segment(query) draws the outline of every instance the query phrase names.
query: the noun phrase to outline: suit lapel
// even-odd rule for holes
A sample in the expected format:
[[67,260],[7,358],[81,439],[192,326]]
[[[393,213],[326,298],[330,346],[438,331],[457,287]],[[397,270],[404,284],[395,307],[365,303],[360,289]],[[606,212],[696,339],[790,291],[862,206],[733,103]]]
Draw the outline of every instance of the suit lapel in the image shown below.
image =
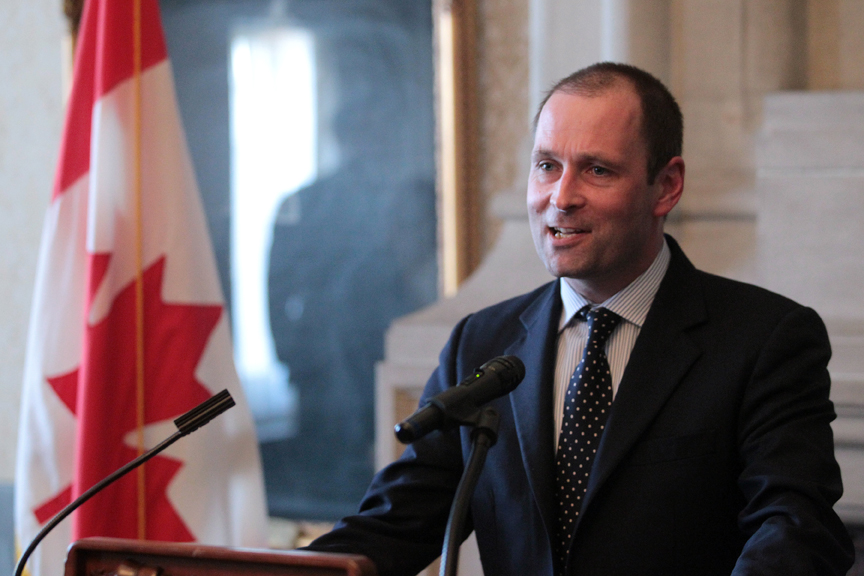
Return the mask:
[[632,352],[617,392],[595,460],[583,504],[583,511],[587,508],[603,484],[642,436],[701,352],[686,333],[687,329],[704,321],[706,317],[704,302],[695,269],[674,241],[669,238],[672,257],[668,271],[660,287]]
[[554,451],[551,446],[554,422],[552,416],[553,398],[552,393],[557,345],[558,322],[561,312],[561,303],[558,282],[553,282],[519,318],[526,330],[524,339],[517,341],[507,349],[506,353],[518,356],[525,363],[526,373],[522,383],[509,395],[524,467],[536,502],[549,535],[552,529],[552,487],[551,478],[554,471]]

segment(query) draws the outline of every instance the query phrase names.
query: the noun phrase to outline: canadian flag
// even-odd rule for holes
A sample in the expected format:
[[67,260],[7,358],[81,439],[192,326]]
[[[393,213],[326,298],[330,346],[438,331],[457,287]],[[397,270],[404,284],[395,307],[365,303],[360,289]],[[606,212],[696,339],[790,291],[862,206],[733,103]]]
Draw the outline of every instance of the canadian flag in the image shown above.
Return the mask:
[[41,544],[28,564],[32,576],[62,575],[66,547],[72,540],[93,535],[262,547],[266,541],[266,510],[260,462],[253,423],[233,366],[228,325],[211,245],[177,107],[157,0],[88,0],[85,5],[55,186],[45,221],[28,339],[16,473],[16,537],[19,553],[52,515],[105,476],[176,431],[172,420],[225,387],[230,391],[239,405],[173,446],[84,505]]

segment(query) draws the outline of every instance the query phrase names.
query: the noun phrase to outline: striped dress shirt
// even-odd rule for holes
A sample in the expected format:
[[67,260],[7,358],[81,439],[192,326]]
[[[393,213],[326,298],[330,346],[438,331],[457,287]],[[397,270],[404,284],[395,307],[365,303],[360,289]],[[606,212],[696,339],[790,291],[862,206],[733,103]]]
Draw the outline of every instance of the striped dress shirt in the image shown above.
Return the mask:
[[588,339],[587,323],[577,317],[577,312],[587,305],[606,308],[618,314],[622,319],[607,341],[605,349],[612,377],[613,397],[616,393],[636,340],[669,264],[670,250],[664,241],[661,250],[650,267],[629,285],[602,303],[595,305],[584,298],[564,279],[559,283],[563,306],[559,327],[557,358],[555,374],[554,407],[555,420],[554,435],[556,450],[563,416],[565,395],[572,375],[581,358]]

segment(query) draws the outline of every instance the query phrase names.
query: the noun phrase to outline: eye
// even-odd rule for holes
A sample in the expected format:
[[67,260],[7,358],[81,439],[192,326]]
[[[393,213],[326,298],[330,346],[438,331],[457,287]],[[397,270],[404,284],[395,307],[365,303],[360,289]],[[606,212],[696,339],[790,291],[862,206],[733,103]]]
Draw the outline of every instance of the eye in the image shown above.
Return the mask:
[[611,173],[609,170],[601,166],[593,166],[589,168],[591,174],[595,176],[605,176]]
[[552,162],[543,160],[545,161],[540,161],[537,166],[540,170],[548,172],[554,169],[554,165]]

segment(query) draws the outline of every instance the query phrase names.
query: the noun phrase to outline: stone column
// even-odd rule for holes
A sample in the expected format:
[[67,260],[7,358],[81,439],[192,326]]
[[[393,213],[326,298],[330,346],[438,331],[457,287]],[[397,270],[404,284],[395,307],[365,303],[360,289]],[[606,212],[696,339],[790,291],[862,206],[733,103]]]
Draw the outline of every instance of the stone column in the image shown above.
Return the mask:
[[607,60],[630,63],[648,70],[665,82],[669,75],[670,27],[671,0],[533,0],[530,5],[530,82],[531,114],[533,115],[545,92],[559,79],[583,67],[599,61]]
[[682,108],[685,122],[684,156],[687,167],[685,192],[678,210],[669,227],[696,265],[706,270],[753,282],[758,278],[755,262],[757,206],[755,187],[754,137],[762,120],[762,97],[771,91],[801,88],[805,84],[806,66],[804,32],[806,25],[806,6],[803,0],[672,0],[671,88]]
[[703,217],[707,215],[751,215],[755,214],[753,136],[761,121],[761,99],[767,92],[802,88],[804,83],[804,4],[799,0],[673,0],[672,89],[681,104],[685,119],[685,159],[687,163],[687,191],[681,205],[685,214]]

